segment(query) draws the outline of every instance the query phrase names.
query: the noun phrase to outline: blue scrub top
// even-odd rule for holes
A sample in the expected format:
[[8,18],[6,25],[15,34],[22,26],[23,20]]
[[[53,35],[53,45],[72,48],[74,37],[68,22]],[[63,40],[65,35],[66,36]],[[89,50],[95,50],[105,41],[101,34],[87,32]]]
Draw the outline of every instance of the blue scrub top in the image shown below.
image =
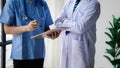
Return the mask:
[[[44,28],[47,27],[53,23],[50,13],[48,6],[46,2],[42,2],[42,3],[40,2],[45,0],[33,0],[33,2],[31,3],[27,0],[7,0],[7,1],[3,10],[0,17],[0,22],[6,24],[13,26],[23,26],[28,24],[31,20],[32,19],[35,20],[37,20],[40,24],[41,26],[37,29],[31,32],[25,32],[21,34],[17,34],[13,35],[12,47],[11,58],[13,59],[22,60],[35,59],[44,58],[45,56],[45,47],[44,40],[43,38],[33,39],[30,38],[31,36],[41,33],[45,31]],[[25,18],[26,16],[30,17],[31,19],[29,19],[29,18],[26,21]]]

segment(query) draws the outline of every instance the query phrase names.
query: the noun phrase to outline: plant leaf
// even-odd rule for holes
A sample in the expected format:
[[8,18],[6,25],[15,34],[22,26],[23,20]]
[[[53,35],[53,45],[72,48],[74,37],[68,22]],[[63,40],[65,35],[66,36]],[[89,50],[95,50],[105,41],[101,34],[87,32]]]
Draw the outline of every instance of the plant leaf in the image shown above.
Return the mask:
[[118,17],[118,19],[114,17],[116,16],[113,15],[113,22],[114,28],[119,29],[120,27],[120,22],[119,24],[120,21]]
[[117,68],[120,68],[120,64],[119,65],[118,63]]
[[116,53],[116,57],[120,55],[120,50]]
[[114,65],[120,64],[120,59],[114,59],[112,62],[113,66]]
[[120,48],[120,41],[118,42],[117,43],[117,48]]
[[109,20],[109,24],[110,24],[113,29],[114,27],[114,26]]
[[119,49],[120,47],[120,31],[119,31],[116,39],[118,47]]
[[118,29],[113,28],[109,28],[109,30],[113,38],[114,41],[117,37],[117,33],[118,35],[117,30]]
[[113,14],[113,22],[114,28],[118,28],[117,27],[119,23],[119,20],[116,18],[115,17]]
[[116,44],[116,42],[114,41],[106,41],[106,45],[107,43],[111,48],[115,48]]
[[104,56],[105,58],[109,60],[112,65],[112,61],[110,57],[105,55]]
[[112,40],[113,39],[111,35],[107,32],[104,33]]
[[113,49],[106,49],[107,52],[105,52],[109,54],[113,57],[115,57],[115,50]]

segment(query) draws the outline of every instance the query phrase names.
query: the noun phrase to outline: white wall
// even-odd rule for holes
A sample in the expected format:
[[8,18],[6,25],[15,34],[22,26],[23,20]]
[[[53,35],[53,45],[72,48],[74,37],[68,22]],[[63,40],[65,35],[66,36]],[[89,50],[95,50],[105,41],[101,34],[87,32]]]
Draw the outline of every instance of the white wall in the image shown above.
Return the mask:
[[[120,0],[99,0],[101,5],[101,13],[100,17],[97,22],[97,35],[96,50],[95,64],[95,68],[113,68],[112,66],[107,59],[102,56],[105,54],[105,49],[108,48],[109,48],[105,43],[106,40],[109,40],[109,38],[103,33],[109,30],[105,29],[110,26],[109,25],[108,22],[111,21],[112,21],[112,15],[115,15],[116,17],[120,17]],[[58,40],[60,39],[58,39],[54,41],[48,40],[47,40],[48,44],[47,44],[47,53],[45,65],[46,68],[57,68],[59,67],[59,63],[60,49],[60,44]],[[50,7],[50,9],[52,13],[52,15],[55,21],[56,16],[58,15],[59,11],[63,5],[63,1],[65,0],[47,0]],[[50,42],[50,45],[48,45],[49,44]],[[52,42],[52,46],[51,44]]]
[[106,60],[107,59],[102,56],[105,54],[105,49],[108,48],[109,48],[105,43],[105,41],[108,41],[110,39],[103,33],[109,30],[105,29],[110,26],[108,23],[110,20],[112,23],[112,15],[115,15],[117,18],[120,17],[120,6],[119,8],[120,4],[120,0],[100,0],[101,6],[101,15],[97,23],[97,37],[96,50],[97,52],[96,51],[96,56],[95,60],[96,58],[95,68],[113,68],[109,62],[110,61]]
[[[47,47],[46,50],[47,52],[45,64],[45,68],[58,68],[59,66],[59,64],[60,60],[59,61],[60,55],[60,45],[59,38],[57,39],[53,40],[55,41],[48,39],[46,39],[47,44],[46,42],[47,45],[45,46]],[[60,1],[54,0],[47,0],[48,4],[50,8],[51,14],[53,18],[53,20],[55,20],[59,13],[64,3],[64,0],[58,0]],[[54,25],[52,25],[51,28],[54,28]]]
[[[60,55],[60,45],[59,38],[54,40],[46,39],[46,51],[47,55],[46,53],[46,58],[44,67],[47,68],[58,68],[59,66],[60,59],[59,61]],[[47,0],[48,4],[50,8],[51,14],[53,18],[53,20],[55,20],[59,13],[59,12],[61,9],[64,3],[64,0],[58,0],[60,1],[56,0]],[[54,25],[52,25],[51,28],[54,28]]]

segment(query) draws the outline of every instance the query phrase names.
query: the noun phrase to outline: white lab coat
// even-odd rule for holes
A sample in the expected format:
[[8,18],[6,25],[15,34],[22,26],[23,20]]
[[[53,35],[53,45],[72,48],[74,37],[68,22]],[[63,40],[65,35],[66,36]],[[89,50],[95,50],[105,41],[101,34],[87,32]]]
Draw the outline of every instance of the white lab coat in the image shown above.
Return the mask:
[[[67,0],[66,3],[63,8],[59,16],[55,22],[55,25],[58,27],[70,27],[69,29],[62,31],[61,36],[62,44],[61,61],[60,68],[94,68],[94,62],[95,50],[96,34],[96,22],[100,14],[100,5],[98,1],[96,0],[81,0],[77,7],[75,11],[73,13],[73,8],[76,0]],[[66,34],[66,31],[70,31],[70,33],[68,34]],[[67,18],[63,21],[62,20],[63,18]]]

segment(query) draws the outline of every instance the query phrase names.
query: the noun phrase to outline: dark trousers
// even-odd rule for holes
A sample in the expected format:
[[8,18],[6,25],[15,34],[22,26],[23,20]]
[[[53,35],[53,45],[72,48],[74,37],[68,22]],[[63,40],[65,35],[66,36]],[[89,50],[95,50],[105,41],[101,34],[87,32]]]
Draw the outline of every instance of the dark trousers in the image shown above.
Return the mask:
[[43,68],[44,60],[45,59],[36,59],[34,60],[13,60],[13,67],[16,68]]

